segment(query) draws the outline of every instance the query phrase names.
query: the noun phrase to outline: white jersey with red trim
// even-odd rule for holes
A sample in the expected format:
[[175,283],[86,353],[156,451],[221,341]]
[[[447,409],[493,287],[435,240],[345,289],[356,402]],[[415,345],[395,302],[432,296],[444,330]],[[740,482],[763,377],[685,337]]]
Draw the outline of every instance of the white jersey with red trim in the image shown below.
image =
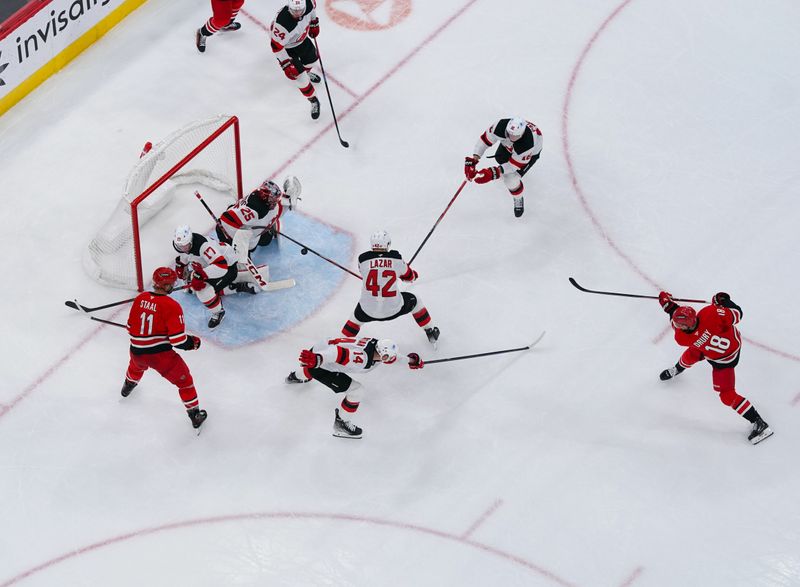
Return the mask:
[[488,128],[480,137],[475,145],[473,153],[480,158],[488,148],[499,141],[498,149],[506,149],[510,155],[509,161],[501,165],[504,174],[519,171],[529,163],[532,158],[541,152],[543,145],[543,138],[541,132],[533,122],[526,121],[527,127],[520,138],[514,141],[506,137],[506,127],[511,118],[503,118]]
[[310,22],[316,18],[316,0],[306,0],[306,10],[301,19],[297,20],[290,13],[287,6],[283,6],[271,24],[270,28],[271,48],[277,59],[282,63],[290,58],[285,48],[293,48],[298,46],[307,39]]
[[208,278],[213,279],[222,277],[228,272],[229,268],[236,265],[238,258],[233,247],[229,246],[214,239],[205,237],[193,232],[191,248],[188,253],[182,253],[178,255],[180,262],[187,266],[194,262],[200,263],[203,267]]
[[396,314],[402,309],[404,301],[399,288],[399,280],[410,278],[411,271],[399,252],[395,250],[390,251],[368,251],[358,256],[359,268],[362,278],[362,289],[359,303],[362,309],[368,316],[379,319],[387,318]]
[[279,226],[278,222],[283,212],[283,205],[279,200],[271,209],[261,200],[246,198],[228,208],[219,218],[219,225],[227,236],[232,240],[238,230],[246,229],[250,231],[249,249],[252,250],[258,243],[263,233],[274,226]]
[[338,338],[314,345],[311,350],[322,357],[322,362],[319,367],[330,371],[345,372],[369,372],[382,362],[374,359],[375,348],[378,339],[369,337],[360,338]]

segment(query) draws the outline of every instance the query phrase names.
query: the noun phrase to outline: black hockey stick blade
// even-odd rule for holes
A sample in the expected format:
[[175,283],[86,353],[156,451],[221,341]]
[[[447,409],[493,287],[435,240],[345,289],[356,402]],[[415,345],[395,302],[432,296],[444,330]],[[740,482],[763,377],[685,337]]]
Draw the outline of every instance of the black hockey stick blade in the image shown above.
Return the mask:
[[[573,277],[568,277],[569,281],[574,287],[583,292],[604,295],[605,295],[644,299],[658,299],[658,295],[646,295],[604,291],[588,289],[580,285]],[[708,303],[706,300],[681,298],[673,298],[674,301],[678,302],[701,303]]]
[[86,316],[92,320],[106,324],[111,325],[122,328],[127,329],[127,326],[123,324],[107,320],[94,317],[89,315],[89,309],[86,308],[77,303],[77,299],[72,302],[66,301],[65,304],[78,310],[82,312]]
[[104,305],[99,306],[95,307],[90,307],[84,306],[78,303],[77,300],[69,300],[64,302],[66,306],[76,310],[88,313],[121,305],[132,302],[135,298],[131,298],[129,299],[123,300]]
[[459,356],[440,359],[436,359],[428,361],[424,361],[424,364],[427,365],[466,359],[476,358],[495,355],[516,352],[526,351],[531,349],[540,342],[547,332],[543,331],[533,342],[526,346],[509,349]]

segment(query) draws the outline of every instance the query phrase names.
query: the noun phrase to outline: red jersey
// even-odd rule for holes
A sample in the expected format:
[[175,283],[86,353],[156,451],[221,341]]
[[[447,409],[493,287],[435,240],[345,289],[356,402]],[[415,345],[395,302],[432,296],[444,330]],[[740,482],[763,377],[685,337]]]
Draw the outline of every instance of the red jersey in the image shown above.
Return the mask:
[[169,350],[173,347],[183,343],[187,340],[182,309],[179,303],[169,296],[150,292],[142,292],[135,298],[128,318],[127,327],[131,342],[131,353],[136,354],[151,354]]
[[688,347],[682,355],[679,362],[682,367],[687,368],[701,360],[706,359],[714,363],[725,365],[733,362],[737,359],[741,345],[741,336],[735,325],[741,320],[741,311],[738,307],[728,307],[709,305],[700,310],[697,315],[698,323],[694,331],[686,332],[675,328],[675,340],[679,345]]

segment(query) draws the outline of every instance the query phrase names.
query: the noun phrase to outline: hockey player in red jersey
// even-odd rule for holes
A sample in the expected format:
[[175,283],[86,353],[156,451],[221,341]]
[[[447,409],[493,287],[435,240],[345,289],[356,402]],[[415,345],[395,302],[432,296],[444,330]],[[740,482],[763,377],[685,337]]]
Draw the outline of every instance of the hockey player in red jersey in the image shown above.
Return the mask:
[[398,251],[391,249],[391,237],[386,231],[382,230],[371,234],[371,250],[363,253],[358,257],[359,268],[362,278],[362,287],[360,300],[351,316],[342,329],[342,334],[347,337],[356,337],[364,323],[375,321],[388,321],[405,314],[411,313],[415,321],[424,331],[429,341],[435,348],[440,334],[439,328],[433,325],[428,311],[416,295],[408,292],[400,292],[397,287],[397,281],[412,282],[418,278],[417,272],[407,265]]
[[318,119],[320,114],[320,103],[315,94],[313,85],[322,79],[309,68],[318,60],[316,48],[311,39],[316,38],[320,31],[319,21],[316,14],[316,0],[287,0],[286,6],[282,7],[270,26],[271,48],[287,78],[295,82],[300,92],[311,102],[311,119]]
[[212,15],[204,25],[196,31],[196,46],[199,52],[205,52],[207,38],[219,31],[236,31],[241,28],[241,24],[235,20],[245,0],[211,0]]
[[[465,158],[465,175],[467,180],[483,184],[502,177],[505,184],[513,198],[515,217],[520,217],[524,212],[524,185],[521,179],[539,159],[543,144],[542,134],[536,125],[521,118],[502,118],[491,126],[481,135],[474,148],[473,154]],[[477,164],[487,149],[499,141],[500,143],[494,154],[496,165],[481,169],[476,169]]]
[[[362,428],[353,423],[352,419],[359,407],[364,391],[364,387],[347,373],[371,371],[380,364],[391,364],[397,361],[398,347],[392,340],[364,337],[359,339],[351,338],[332,339],[301,351],[299,359],[302,369],[299,376],[297,371],[292,371],[286,378],[286,382],[292,384],[306,383],[314,379],[328,387],[335,393],[346,393],[339,408],[335,409],[335,417],[333,431],[334,436],[348,438],[362,438]],[[409,369],[420,369],[425,366],[417,353],[411,353],[407,355]]]
[[128,317],[127,328],[130,338],[130,360],[121,392],[123,397],[128,397],[141,379],[145,371],[151,368],[177,387],[193,427],[198,429],[207,417],[207,411],[199,409],[199,402],[191,374],[187,365],[173,349],[197,350],[201,343],[199,337],[185,334],[183,314],[180,304],[169,296],[178,277],[175,271],[167,267],[159,267],[153,274],[153,291],[140,293],[134,300]]
[[741,344],[741,336],[736,326],[743,315],[742,309],[732,301],[727,293],[721,292],[714,295],[712,303],[697,312],[689,306],[679,306],[668,292],[661,291],[659,297],[659,302],[666,313],[670,315],[676,341],[680,346],[687,347],[674,367],[661,371],[660,380],[668,380],[678,375],[696,363],[705,359],[711,364],[713,386],[723,404],[729,406],[753,425],[748,440],[755,445],[772,435],[772,431],[751,403],[735,391],[735,368],[739,360]]
[[299,180],[293,176],[285,178],[283,190],[271,180],[266,181],[246,197],[228,208],[217,221],[216,232],[220,241],[231,245],[237,232],[241,230],[248,231],[248,248],[251,254],[257,247],[269,245],[280,231],[280,219],[286,208],[293,210],[296,206],[302,189]]

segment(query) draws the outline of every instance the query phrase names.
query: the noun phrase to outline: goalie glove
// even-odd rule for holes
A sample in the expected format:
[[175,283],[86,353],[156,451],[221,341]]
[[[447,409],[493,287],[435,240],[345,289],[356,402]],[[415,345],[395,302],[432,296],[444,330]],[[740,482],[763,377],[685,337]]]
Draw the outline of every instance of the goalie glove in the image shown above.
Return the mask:
[[502,167],[498,166],[493,167],[485,168],[478,171],[475,176],[474,181],[479,184],[484,184],[497,179],[502,175]]
[[660,373],[660,380],[665,381],[673,378],[686,370],[677,362],[675,366],[665,370]]
[[294,210],[298,205],[302,191],[302,187],[300,182],[296,176],[289,176],[284,179],[283,186],[284,198],[288,200],[288,206],[289,210]]

